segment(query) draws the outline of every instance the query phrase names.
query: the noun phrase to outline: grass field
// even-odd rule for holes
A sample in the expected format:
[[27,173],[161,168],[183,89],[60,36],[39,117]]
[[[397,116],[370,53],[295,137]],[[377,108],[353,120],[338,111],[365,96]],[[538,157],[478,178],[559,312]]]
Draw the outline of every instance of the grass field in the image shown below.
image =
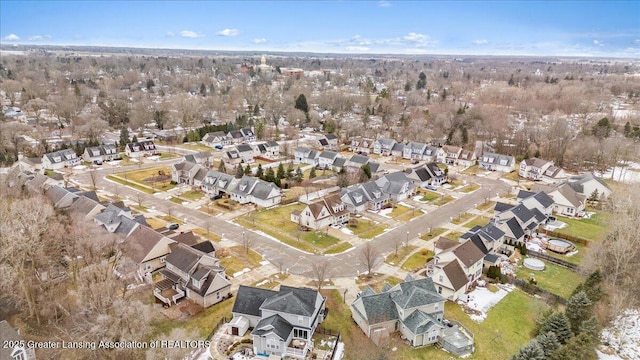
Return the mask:
[[[114,177],[130,182],[129,186],[132,186],[131,182],[135,184],[135,182],[157,191],[166,191],[175,187],[175,185],[171,183],[170,174],[171,176],[171,167],[167,166],[159,166],[156,167],[140,170],[117,173]],[[154,181],[153,177],[158,177],[162,173],[169,176],[169,178],[159,181]],[[152,193],[152,192],[145,191],[145,192]]]
[[461,214],[460,214],[451,221],[452,225],[453,224],[459,225],[469,220],[475,216],[476,215],[474,215],[470,213],[463,213]]
[[519,178],[518,171],[514,171],[503,175],[502,178],[503,178],[514,181],[518,181]]
[[348,229],[352,231],[354,235],[364,239],[370,239],[382,234],[387,227],[387,225],[383,224],[376,224],[374,221],[362,219],[358,219],[357,226],[353,227],[354,226],[348,226]]
[[160,228],[165,226],[166,224],[166,222],[162,220],[160,220],[156,218],[146,218],[146,221],[149,226],[154,229]]
[[187,142],[189,143],[185,143],[177,145],[175,146],[191,150],[202,151],[207,151],[212,152],[213,148],[207,146],[197,142]]
[[398,265],[402,259],[412,252],[412,251],[416,249],[416,247],[411,245],[407,246],[399,246],[397,255],[396,257],[395,251],[386,256],[385,261],[385,263],[387,263],[391,265]]
[[430,233],[428,232],[424,234],[421,235],[420,238],[427,241],[438,237],[445,232],[449,230],[445,228],[435,228],[437,229],[432,229]]
[[491,220],[490,218],[482,216],[478,216],[463,225],[463,226],[467,228],[472,228],[475,226],[483,226],[489,223]]
[[446,196],[438,198],[437,200],[433,201],[433,205],[440,206],[447,204],[449,202],[454,200],[453,196],[447,195]]
[[557,219],[567,224],[566,227],[556,230],[557,232],[579,237],[599,242],[603,240],[608,231],[606,224],[611,215],[605,212],[599,212],[589,218],[590,219],[582,219],[568,218],[557,215]]
[[298,225],[290,220],[291,211],[304,209],[305,204],[293,204],[285,206],[267,210],[258,211],[243,217],[235,220],[241,225],[262,231],[290,245],[305,251],[313,252],[317,250],[325,249],[338,243],[339,239],[321,232],[307,231],[302,231],[298,230]]
[[563,254],[556,253],[552,251],[547,251],[546,254],[553,257],[578,265],[580,265],[588,250],[588,247],[575,243],[574,244],[578,253],[571,256],[567,256]]
[[128,181],[115,175],[107,175],[107,179],[114,181],[122,185],[128,186],[145,193],[149,194],[153,194],[155,192],[150,188],[134,182],[132,181]]
[[480,186],[474,183],[467,185],[458,191],[460,191],[464,193],[469,193],[474,191],[480,188]]
[[341,253],[353,247],[354,246],[347,242],[343,242],[338,244],[337,244],[328,248],[328,249],[324,251],[324,254],[334,254]]
[[219,255],[221,266],[225,267],[227,274],[231,276],[235,273],[247,268],[255,268],[259,266],[259,262],[262,261],[262,257],[255,251],[251,250],[247,253],[245,249],[241,246],[234,246],[229,248],[228,248]]
[[577,285],[584,281],[585,277],[582,275],[560,266],[545,261],[545,270],[541,271],[534,271],[520,266],[516,273],[517,278],[528,280],[531,274],[533,274],[537,282],[537,286],[548,291],[565,298],[568,298]]
[[211,231],[211,230],[207,233],[206,229],[203,229],[197,228],[193,230],[194,233],[203,238],[210,240],[214,242],[218,242],[221,241],[221,236]]
[[434,256],[434,253],[431,251],[426,249],[422,249],[415,253],[405,260],[401,267],[405,270],[409,271],[413,271],[421,267],[425,266],[428,260]]

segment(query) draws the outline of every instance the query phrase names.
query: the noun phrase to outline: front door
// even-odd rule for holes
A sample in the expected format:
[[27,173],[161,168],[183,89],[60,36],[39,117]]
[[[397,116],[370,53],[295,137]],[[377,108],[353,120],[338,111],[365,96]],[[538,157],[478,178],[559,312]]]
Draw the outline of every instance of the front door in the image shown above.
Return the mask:
[[232,335],[238,336],[238,327],[232,327]]

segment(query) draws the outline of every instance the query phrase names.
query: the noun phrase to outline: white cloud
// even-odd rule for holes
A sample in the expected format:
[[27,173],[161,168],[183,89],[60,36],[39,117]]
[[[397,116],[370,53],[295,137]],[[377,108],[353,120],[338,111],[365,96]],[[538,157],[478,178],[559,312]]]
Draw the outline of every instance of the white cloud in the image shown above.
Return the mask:
[[404,36],[403,38],[408,41],[419,42],[424,41],[427,37],[423,34],[412,32],[410,32],[410,33]]
[[[414,45],[419,47],[437,44],[437,41],[431,40],[430,36],[419,33],[411,32],[399,40],[404,43],[411,43]],[[398,39],[391,39],[390,43],[391,42],[398,42]]]
[[253,43],[258,44],[266,43],[267,41],[267,39],[263,38],[254,38],[252,41]]
[[637,39],[635,40],[634,41],[635,44],[640,44],[640,39]]
[[8,35],[3,38],[3,40],[8,41],[19,41],[20,39],[20,37],[12,33],[13,34]]
[[199,38],[204,37],[204,34],[200,34],[193,31],[185,30],[184,30],[180,32],[180,36],[187,38]]
[[53,37],[50,35],[35,35],[28,38],[29,41],[41,41],[46,39],[50,39]]
[[475,40],[474,39],[473,44],[478,45],[484,45],[488,44],[488,41],[484,39],[479,39],[481,40]]
[[239,30],[235,29],[231,29],[227,28],[217,32],[217,35],[222,36],[235,36],[239,35]]
[[176,34],[170,31],[169,30],[166,34],[167,37],[174,37],[175,35]]
[[345,49],[346,51],[351,52],[364,52],[369,51],[369,49],[368,47],[358,46],[347,46]]
[[382,0],[378,2],[378,6],[381,7],[390,7],[392,6],[390,2],[383,0]]
[[597,46],[603,46],[606,45],[602,42],[598,40],[593,40],[593,44]]

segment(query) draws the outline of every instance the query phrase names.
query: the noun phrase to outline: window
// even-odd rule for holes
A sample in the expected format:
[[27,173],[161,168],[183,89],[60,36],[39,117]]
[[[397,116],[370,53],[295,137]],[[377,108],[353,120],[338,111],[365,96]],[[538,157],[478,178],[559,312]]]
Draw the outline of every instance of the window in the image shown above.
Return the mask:
[[439,286],[438,289],[438,293],[441,294],[442,294],[442,287]]
[[161,263],[165,263],[166,261],[166,256],[160,258]]
[[13,360],[25,360],[27,359],[25,351],[22,349],[16,349],[12,355],[11,355]]
[[220,294],[219,290],[216,294],[217,299],[219,299],[220,298]]
[[308,331],[306,330],[298,329],[294,329],[294,336],[292,337],[296,338],[307,339],[308,337]]
[[440,275],[439,277],[439,281],[442,282],[443,280],[443,275]]
[[200,281],[198,280],[193,279],[193,283],[195,287],[200,288]]
[[434,306],[434,309],[437,310],[439,309],[439,305],[437,302]]

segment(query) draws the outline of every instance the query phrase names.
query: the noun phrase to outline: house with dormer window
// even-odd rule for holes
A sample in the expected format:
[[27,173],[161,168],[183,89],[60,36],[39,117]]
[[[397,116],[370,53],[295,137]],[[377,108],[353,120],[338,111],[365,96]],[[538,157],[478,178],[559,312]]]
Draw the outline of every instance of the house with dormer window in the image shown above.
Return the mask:
[[111,144],[102,145],[93,147],[86,147],[82,157],[84,161],[92,163],[100,161],[109,161],[120,158],[120,156],[115,145]]
[[315,230],[319,230],[334,225],[341,225],[347,223],[349,219],[349,213],[346,207],[342,202],[338,194],[333,194],[312,203],[308,204],[305,208],[300,211],[293,211],[290,218],[293,223]]
[[459,157],[463,150],[462,148],[455,146],[445,145],[438,149],[437,156],[437,162],[449,165],[457,165]]
[[224,195],[229,195],[232,190],[235,189],[238,179],[231,175],[217,171],[212,170],[207,173],[203,180],[201,184],[201,189],[206,193],[211,196]]
[[393,139],[387,138],[379,138],[374,142],[373,147],[373,153],[376,154],[380,155],[387,156],[391,155],[394,145],[398,143]]
[[159,155],[160,153],[156,147],[153,141],[149,140],[145,140],[147,141],[142,141],[134,143],[128,143],[125,147],[125,153],[128,157],[133,158],[146,157],[150,156]]
[[313,335],[319,324],[323,322],[326,316],[326,298],[316,291],[305,287],[298,288],[281,285],[278,291],[240,285],[232,311],[233,318],[227,326],[227,333],[239,336],[243,336],[249,328],[253,329],[251,335],[253,342],[253,352],[259,356],[269,356],[273,355],[281,357],[304,359],[313,347]]
[[515,171],[515,158],[512,156],[504,155],[488,152],[484,152],[480,158],[478,159],[479,167],[486,170],[493,171],[498,171],[508,173]]
[[70,149],[61,150],[43,155],[41,164],[43,169],[48,170],[56,170],[64,168],[70,168],[80,164],[81,162],[81,158],[77,156],[74,150]]

